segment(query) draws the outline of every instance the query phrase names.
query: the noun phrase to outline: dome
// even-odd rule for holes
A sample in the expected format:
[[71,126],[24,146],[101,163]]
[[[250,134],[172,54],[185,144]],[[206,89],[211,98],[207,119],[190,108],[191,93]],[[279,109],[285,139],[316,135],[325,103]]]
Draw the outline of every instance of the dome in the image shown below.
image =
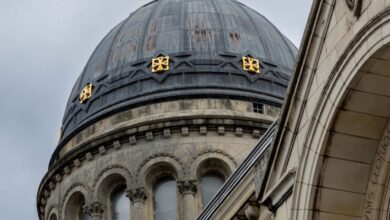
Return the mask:
[[[91,123],[118,111],[150,103],[185,98],[227,98],[269,103],[281,106],[285,94],[297,51],[294,45],[273,26],[267,19],[255,11],[234,0],[155,0],[135,11],[125,20],[112,29],[96,48],[73,88],[65,112],[62,128],[62,138],[59,145],[63,144],[74,134]],[[158,73],[151,71],[152,59],[160,56],[169,56],[169,70]],[[243,57],[251,57],[259,60],[261,69],[260,74],[243,70]],[[80,95],[88,84],[93,90],[86,94],[87,99],[80,101]]]

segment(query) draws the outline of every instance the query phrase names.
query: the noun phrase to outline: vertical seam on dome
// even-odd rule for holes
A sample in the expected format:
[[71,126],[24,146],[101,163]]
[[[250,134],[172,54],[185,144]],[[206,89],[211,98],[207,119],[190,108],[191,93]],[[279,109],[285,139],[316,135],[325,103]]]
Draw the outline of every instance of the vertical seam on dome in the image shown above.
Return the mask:
[[[260,32],[257,27],[255,27],[256,33],[257,31],[257,36],[262,44],[265,51],[265,54],[269,56],[270,55],[270,51],[268,51],[268,49],[264,43],[265,43],[263,37],[262,39],[262,34]],[[241,8],[241,4],[235,0],[232,0],[233,3],[244,12],[245,15],[249,18],[253,25],[254,24],[255,24],[254,20],[253,20],[252,16],[250,16],[248,12],[242,7]]]
[[220,25],[221,29],[221,33],[219,34],[221,34],[220,38],[222,39],[220,39],[223,43],[224,41],[223,48],[224,52],[228,51],[227,50],[227,44],[228,46],[224,32],[224,25],[222,21],[221,14],[220,14],[218,9],[215,3],[215,0],[211,0],[211,2],[214,8],[218,18]]
[[125,25],[130,19],[133,15],[132,13],[127,19],[125,19],[119,28],[119,29],[113,38],[113,40],[110,44],[109,48],[108,55],[106,58],[104,65],[104,72],[107,73],[108,69],[108,64],[110,59],[111,59],[113,48],[114,45],[117,40],[118,37],[122,32]]
[[[295,61],[294,51],[292,49],[288,41],[286,40],[289,40],[291,44],[292,42],[288,39],[286,39],[285,35],[282,33],[280,31],[277,27],[264,16],[262,14],[258,13],[261,17],[265,20],[278,32],[282,39],[285,43],[292,56],[292,60]],[[257,14],[257,11],[256,12]]]
[[150,24],[150,23],[152,19],[152,14],[153,16],[158,7],[159,6],[161,5],[163,1],[157,1],[156,0],[156,4],[158,2],[158,6],[154,6],[154,9],[150,12],[147,20],[143,31],[140,40],[140,44],[139,42],[140,48],[138,49],[137,56],[137,60],[141,59],[144,53],[144,46],[146,35],[148,31]]
[[179,46],[182,47],[179,50],[180,52],[185,51],[185,36],[187,33],[185,29],[185,21],[188,19],[185,19],[185,5],[184,1],[185,0],[181,1],[181,13],[180,17],[181,27],[180,34],[181,42]]
[[95,48],[92,53],[92,54],[89,58],[84,68],[80,77],[80,81],[78,87],[78,89],[76,90],[80,91],[83,86],[82,85],[82,81],[84,80],[85,76],[85,71],[87,70],[87,66],[88,67],[90,62],[94,56],[97,50],[102,44],[105,40],[112,32],[113,31],[114,31],[117,26],[115,26],[115,27],[111,29],[111,30],[99,43]]

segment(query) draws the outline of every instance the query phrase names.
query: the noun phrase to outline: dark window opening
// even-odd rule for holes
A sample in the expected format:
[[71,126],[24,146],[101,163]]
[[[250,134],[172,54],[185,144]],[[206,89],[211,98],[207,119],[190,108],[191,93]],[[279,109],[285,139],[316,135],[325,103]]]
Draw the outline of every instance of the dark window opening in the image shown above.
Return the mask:
[[253,103],[253,109],[255,113],[264,114],[264,104],[257,103]]

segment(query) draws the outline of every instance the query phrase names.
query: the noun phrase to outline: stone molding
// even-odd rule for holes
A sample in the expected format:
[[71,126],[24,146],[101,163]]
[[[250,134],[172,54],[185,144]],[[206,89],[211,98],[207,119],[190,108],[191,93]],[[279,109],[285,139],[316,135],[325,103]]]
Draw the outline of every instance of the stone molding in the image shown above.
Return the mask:
[[276,213],[277,209],[283,204],[292,193],[294,185],[296,170],[294,169],[288,172],[283,176],[281,178],[275,186],[266,193],[261,201],[261,204],[267,207],[270,212]]
[[267,171],[271,154],[271,148],[268,148],[264,154],[259,160],[256,164],[254,168],[254,173],[255,191],[255,195],[257,199],[259,199],[263,192],[265,176]]
[[[154,159],[159,158],[171,158],[171,159],[179,164],[181,170],[184,170],[185,165],[184,164],[179,158],[172,154],[164,153],[158,153],[160,154],[155,154],[148,157],[139,165],[136,171],[136,179],[138,180],[139,175],[140,175],[142,170],[146,165],[147,163]],[[177,172],[180,172],[180,170],[177,170]],[[173,164],[172,164],[173,166],[175,165]]]
[[230,159],[232,163],[236,166],[237,166],[237,161],[229,154],[221,150],[213,149],[208,149],[210,150],[206,150],[199,153],[193,157],[193,162],[198,158],[204,155],[214,153],[222,155]]
[[[75,183],[66,190],[62,199],[61,202],[62,205],[61,206],[65,205],[66,198],[67,200],[68,198],[72,191],[73,191],[77,188],[80,188],[84,190],[81,190],[83,194],[88,193],[86,192],[90,192],[90,190],[88,186],[84,184],[80,183]],[[86,196],[85,194],[84,196]]]
[[[55,190],[59,181],[64,181],[64,179],[69,177],[72,173],[78,169],[83,167],[84,164],[91,162],[114,151],[119,151],[124,149],[123,140],[123,138],[119,139],[110,140],[109,143],[90,143],[88,147],[82,147],[86,149],[82,152],[78,149],[71,153],[61,159],[65,162],[62,166],[58,166],[47,174],[47,176],[42,183],[40,188],[39,201],[43,216],[45,212],[46,201],[50,196],[52,191]],[[184,136],[183,138],[189,138],[193,135],[206,135],[206,133],[213,132],[213,135],[218,135],[218,126],[206,126],[203,124],[198,124],[198,131],[192,127],[188,132],[188,136]],[[184,171],[187,165],[183,163],[180,159],[170,154],[162,154],[153,155],[148,158],[139,166],[134,175],[127,169],[125,169],[131,178],[137,179],[137,174],[147,162],[155,158],[162,157],[170,157],[179,163]],[[201,152],[194,156],[194,160],[203,155],[211,153],[216,153],[222,155],[231,161],[237,167],[237,161],[230,155],[225,152],[215,149],[211,149]],[[232,124],[233,128],[223,125],[225,128],[225,133],[233,133],[238,138],[244,138],[247,136],[241,135],[241,132],[250,136],[253,130],[246,128],[241,130],[242,127],[238,127],[239,135],[237,135],[237,130]],[[135,145],[144,138],[146,142],[146,136],[141,136],[134,134],[130,134],[128,140],[131,146]],[[171,138],[174,133],[182,134],[182,129],[163,128],[167,134],[169,129],[170,135],[165,135],[161,132],[161,138]],[[121,168],[121,169],[125,168],[121,166],[112,165],[99,173],[98,176],[93,183],[93,188],[95,188],[98,180],[102,175],[110,169]],[[151,141],[159,141],[156,138],[160,133],[153,132],[154,139]],[[258,130],[257,126],[254,130]],[[190,162],[187,166],[191,166]],[[148,131],[144,131],[145,134]]]
[[125,181],[129,181],[128,178],[132,179],[132,174],[130,170],[124,166],[119,164],[116,164],[108,166],[99,172],[99,173],[94,180],[92,187],[94,189],[95,189],[97,184],[102,177],[103,175],[112,170],[117,169],[123,170],[127,175],[127,176],[122,177],[127,180]]

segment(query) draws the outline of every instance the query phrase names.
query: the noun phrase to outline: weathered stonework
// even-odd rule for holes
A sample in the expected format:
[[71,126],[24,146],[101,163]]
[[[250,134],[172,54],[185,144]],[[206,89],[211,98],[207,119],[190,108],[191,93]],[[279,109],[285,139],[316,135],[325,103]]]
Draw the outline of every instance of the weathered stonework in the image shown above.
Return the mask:
[[[221,167],[221,173],[227,176],[231,174],[235,168],[255,144],[260,136],[260,129],[265,130],[274,117],[254,113],[236,112],[233,120],[223,120],[224,116],[217,120],[213,119],[200,119],[209,117],[206,115],[191,115],[197,120],[188,120],[178,123],[179,127],[165,119],[166,123],[155,126],[149,126],[144,123],[139,129],[131,129],[119,127],[115,129],[116,133],[111,129],[105,138],[103,135],[87,137],[84,145],[75,149],[60,159],[58,168],[53,172],[54,176],[47,176],[47,180],[54,180],[53,184],[44,185],[53,191],[41,205],[46,208],[42,213],[49,213],[48,204],[63,204],[55,207],[60,210],[64,210],[65,201],[59,203],[57,199],[64,199],[61,195],[69,197],[69,193],[79,186],[86,188],[84,196],[86,204],[93,204],[98,198],[100,185],[114,174],[122,176],[131,201],[135,202],[140,212],[133,210],[139,216],[144,216],[148,219],[152,214],[150,197],[145,196],[151,193],[148,177],[154,174],[148,173],[149,167],[156,163],[165,163],[175,167],[174,175],[178,182],[178,190],[183,193],[183,198],[187,205],[192,211],[182,218],[192,218],[200,211],[195,204],[200,195],[197,189],[196,178],[200,168],[196,166],[205,160],[215,160],[228,165]],[[108,213],[100,215],[94,218],[103,218]],[[59,180],[62,187],[54,187]],[[191,192],[191,197],[184,196],[187,192]],[[177,116],[170,118],[171,121],[175,121]],[[247,120],[251,118],[250,123],[241,119]],[[74,182],[81,183],[72,186]],[[185,180],[195,178],[189,182]],[[144,204],[137,204],[142,200]],[[110,207],[106,203],[104,207]],[[212,100],[213,103],[219,100]],[[66,193],[62,191],[68,189]],[[147,130],[153,128],[153,131]],[[160,172],[156,170],[152,172]],[[143,189],[142,193],[139,189]]]

